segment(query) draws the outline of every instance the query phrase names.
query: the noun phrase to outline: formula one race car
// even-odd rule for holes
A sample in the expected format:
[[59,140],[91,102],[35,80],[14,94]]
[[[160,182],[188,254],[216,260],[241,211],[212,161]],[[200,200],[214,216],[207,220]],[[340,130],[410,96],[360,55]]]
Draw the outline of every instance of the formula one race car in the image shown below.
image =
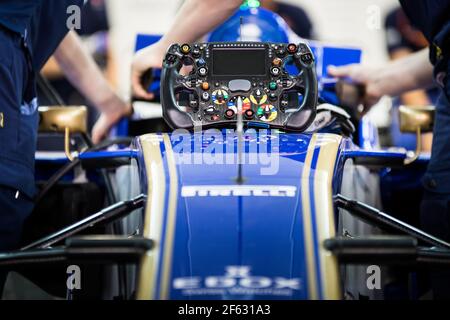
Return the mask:
[[[305,42],[292,43],[252,42],[241,41],[188,44],[174,44],[167,50],[161,75],[161,100],[164,119],[173,131],[166,133],[153,133],[92,146],[86,134],[86,109],[79,107],[41,109],[41,130],[65,133],[65,152],[72,161],[49,159],[47,153],[37,154],[38,180],[45,180],[40,190],[37,208],[26,229],[23,250],[0,254],[0,268],[19,272],[54,296],[71,298],[176,299],[337,299],[365,296],[356,287],[366,285],[367,274],[358,277],[358,270],[345,267],[351,265],[391,266],[389,277],[400,269],[408,276],[431,266],[447,266],[450,262],[450,245],[393,216],[343,195],[343,186],[358,188],[354,180],[364,167],[367,182],[375,170],[389,168],[393,171],[423,172],[427,158],[414,153],[382,151],[358,147],[353,141],[355,126],[349,114],[342,108],[324,103],[319,98],[314,54]],[[430,130],[433,118],[433,108],[413,109],[404,107],[401,121],[404,132],[418,132]],[[374,232],[358,233],[359,219],[384,231],[382,236],[373,236]],[[186,74],[179,73],[184,65],[192,69]],[[360,145],[368,145],[362,141],[367,135],[361,134]],[[74,276],[77,270],[81,272],[81,280]],[[388,288],[387,281],[382,281],[383,289]]]

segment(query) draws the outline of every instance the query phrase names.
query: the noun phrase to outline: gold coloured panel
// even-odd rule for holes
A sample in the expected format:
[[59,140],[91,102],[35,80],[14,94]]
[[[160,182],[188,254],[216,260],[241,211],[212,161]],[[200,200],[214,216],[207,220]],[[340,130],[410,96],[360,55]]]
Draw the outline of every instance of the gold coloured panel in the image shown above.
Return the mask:
[[435,107],[433,106],[414,107],[400,106],[399,110],[400,124],[400,130],[405,133],[416,133],[419,128],[422,133],[431,132],[433,129],[434,120],[435,116]]
[[45,107],[39,107],[40,120],[39,127],[39,132],[56,132],[65,133],[67,128],[72,133],[87,133],[87,117],[88,115],[86,106],[75,106],[65,107],[53,106]]

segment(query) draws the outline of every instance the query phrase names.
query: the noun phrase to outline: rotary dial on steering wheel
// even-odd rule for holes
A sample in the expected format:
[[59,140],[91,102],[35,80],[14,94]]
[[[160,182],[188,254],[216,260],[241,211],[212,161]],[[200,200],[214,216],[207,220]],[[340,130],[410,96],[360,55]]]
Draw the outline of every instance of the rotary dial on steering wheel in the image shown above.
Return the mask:
[[275,120],[277,118],[278,114],[277,110],[274,106],[269,104],[265,104],[265,105],[260,106],[257,111],[257,117],[261,120],[265,122],[271,122]]
[[220,105],[224,104],[228,101],[229,97],[229,96],[228,92],[224,89],[217,89],[219,90],[215,90],[212,94],[212,99],[214,103],[215,104]]
[[250,101],[254,104],[258,106],[259,105],[261,105],[267,102],[268,98],[267,94],[261,89],[256,89],[250,96]]

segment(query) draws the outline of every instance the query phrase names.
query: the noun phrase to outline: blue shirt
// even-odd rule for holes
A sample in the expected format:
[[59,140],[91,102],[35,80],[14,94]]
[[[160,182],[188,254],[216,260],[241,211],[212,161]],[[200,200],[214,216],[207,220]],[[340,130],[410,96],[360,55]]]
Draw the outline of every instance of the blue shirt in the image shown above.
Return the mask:
[[1,0],[0,5],[0,24],[8,29],[21,35],[26,38],[29,51],[32,53],[33,63],[35,70],[40,70],[45,63],[55,50],[68,31],[67,22],[70,17],[68,10],[69,6],[75,5],[82,7],[84,0]]
[[[404,8],[412,23],[420,29],[431,44],[430,49],[430,56],[431,60],[435,66],[435,74],[442,72],[450,73],[450,65],[448,62],[450,55],[450,0],[400,0]],[[431,192],[435,193],[450,194],[450,125],[450,78],[447,76],[443,83],[444,87],[440,96],[436,104],[436,111],[437,115],[435,119],[432,152],[431,159],[425,176],[423,181],[426,189]]]
[[85,0],[0,0],[0,24],[2,28],[10,31],[0,30],[1,41],[0,60],[2,68],[0,74],[0,88],[2,99],[0,111],[3,115],[4,123],[0,131],[0,146],[0,184],[18,189],[31,197],[35,193],[34,170],[34,157],[36,146],[38,122],[35,76],[53,53],[61,41],[69,31],[67,22],[71,17],[72,12],[68,8],[73,5],[82,6]]
[[0,24],[9,29],[15,32],[19,33],[23,35],[26,29],[30,26],[31,20],[35,14],[36,9],[40,4],[43,0],[1,0],[0,7]]
[[[448,60],[450,41],[450,0],[400,0],[403,8],[413,24],[420,29],[431,44],[431,60],[435,66],[437,62],[436,51],[436,46],[440,47],[447,55]],[[446,68],[446,62],[442,64],[442,68]]]

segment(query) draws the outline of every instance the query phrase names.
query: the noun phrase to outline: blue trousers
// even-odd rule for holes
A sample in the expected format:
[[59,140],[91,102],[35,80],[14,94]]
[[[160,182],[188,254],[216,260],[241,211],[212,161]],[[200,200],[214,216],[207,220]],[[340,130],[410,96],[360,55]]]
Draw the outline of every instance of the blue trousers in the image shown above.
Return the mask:
[[34,204],[32,200],[22,193],[14,189],[0,186],[0,252],[17,249],[21,237],[22,225],[31,212]]
[[24,45],[24,41],[21,36],[0,26],[0,251],[10,250],[15,248],[20,235],[22,222],[32,209],[30,198],[34,196],[35,185],[34,178],[34,160],[36,145],[38,114],[36,107],[34,75],[29,52]]
[[[34,95],[34,79],[30,75],[30,64],[23,46],[22,37],[0,27],[0,252],[17,249],[21,236],[22,228],[24,221],[33,209],[32,197],[34,192],[34,162],[35,140],[38,115],[36,111],[30,112],[29,104],[24,102],[33,100],[26,97]],[[0,297],[5,277],[5,273],[0,272]]]
[[[441,95],[436,105],[436,115],[433,140],[432,155],[428,169],[423,181],[424,183],[425,192],[421,207],[421,225],[423,230],[450,243],[450,76],[450,70],[448,70],[443,82],[442,91]],[[437,299],[450,299],[450,270],[441,268],[436,268],[430,273],[434,297]]]
[[[0,252],[10,251],[18,248],[21,237],[22,227],[25,220],[29,215],[33,209],[34,204],[32,199],[14,189],[7,187],[0,186]],[[0,299],[7,273],[0,271]]]

